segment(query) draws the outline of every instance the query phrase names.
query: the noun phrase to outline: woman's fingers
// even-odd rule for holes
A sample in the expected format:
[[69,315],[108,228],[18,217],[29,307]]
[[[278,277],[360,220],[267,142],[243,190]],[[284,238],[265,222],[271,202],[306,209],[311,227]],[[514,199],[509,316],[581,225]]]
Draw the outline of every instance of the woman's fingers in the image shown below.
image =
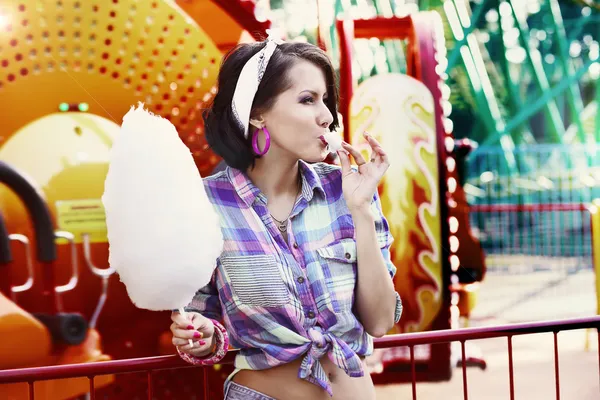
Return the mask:
[[189,312],[185,314],[185,317],[178,312],[174,311],[171,316],[173,323],[172,327],[173,325],[180,329],[184,329],[188,330],[192,329],[197,330],[206,334],[207,333],[212,332],[213,328],[212,322],[201,314],[196,312]]
[[212,345],[214,341],[214,326],[212,321],[198,313],[187,313],[191,320],[182,324],[190,324],[182,328],[178,323],[184,322],[179,319],[170,326],[173,334],[172,342],[181,352],[196,356],[203,356],[209,353],[212,349]]
[[[189,346],[189,340],[191,339],[187,339],[176,337],[174,336],[172,340],[173,345],[180,348],[192,348],[192,347]],[[199,346],[203,346],[206,342],[206,339],[197,339],[192,341],[194,344],[193,348],[199,347]]]
[[187,340],[189,339],[193,339],[195,340],[203,338],[207,336],[205,333],[194,329],[183,329],[176,327],[175,327],[171,329],[173,334],[173,337]]
[[186,313],[185,317],[178,312],[174,311],[171,316],[173,322],[171,325],[171,329],[173,336],[172,343],[181,349],[196,349],[196,347],[204,345],[206,340],[210,340],[214,332],[214,326],[211,320],[210,320],[199,313],[193,312]]
[[389,163],[387,154],[384,150],[379,142],[372,136],[365,132],[364,135],[365,138],[373,150],[371,157],[371,161],[374,162],[379,160],[384,163]]
[[211,336],[214,331],[214,326],[211,320],[198,313],[193,313],[192,320],[192,325],[196,331],[200,332],[204,337]]
[[340,161],[340,165],[342,169],[342,175],[345,176],[351,173],[351,169],[350,160],[348,154],[345,150],[341,149],[337,151],[337,153]]
[[351,154],[355,161],[358,166],[360,166],[366,164],[366,160],[364,158],[361,153],[352,146],[346,142],[342,142],[342,144],[343,148]]
[[197,342],[194,342],[194,346],[190,346],[187,341],[183,343],[176,345],[181,352],[193,355],[194,356],[203,356],[208,354],[212,349],[212,340],[201,340]]
[[[389,164],[389,160],[387,154],[379,142],[372,136],[366,132],[363,133],[365,139],[371,148],[372,149],[370,161],[374,163]],[[355,160],[357,165],[360,166],[366,164],[366,161],[360,152],[354,147],[346,142],[342,142],[343,147]]]
[[191,326],[192,324],[192,317],[191,313],[186,313],[186,315],[185,316],[176,311],[172,311],[171,318],[174,324],[178,325],[180,327],[187,328],[187,326]]
[[208,335],[203,332],[196,330],[191,324],[189,329],[182,329],[174,322],[171,327],[173,335],[172,340],[173,345],[177,347],[181,351],[192,355],[205,353],[208,348],[207,343],[211,343],[212,339],[212,333]]
[[[171,330],[174,335],[176,330],[181,329],[191,330],[195,328],[192,323],[192,316],[188,313],[182,314],[177,311],[172,311],[171,318],[173,322],[171,326]],[[193,346],[192,338],[188,338],[188,345]]]

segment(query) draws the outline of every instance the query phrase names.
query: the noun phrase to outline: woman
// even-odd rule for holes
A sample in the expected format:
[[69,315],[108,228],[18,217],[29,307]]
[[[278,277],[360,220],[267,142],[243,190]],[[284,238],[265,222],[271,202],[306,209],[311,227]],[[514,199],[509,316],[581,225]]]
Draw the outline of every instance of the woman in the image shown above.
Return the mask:
[[[315,46],[303,43],[267,42],[239,45],[225,57],[218,78],[219,90],[204,117],[207,140],[214,152],[223,158],[229,167],[205,180],[206,192],[220,215],[225,243],[211,283],[200,290],[187,308],[186,318],[174,311],[172,317],[173,343],[186,361],[201,365],[216,363],[225,355],[229,339],[238,352],[235,363],[236,369],[225,384],[225,399],[355,399],[366,400],[375,398],[373,383],[365,371],[364,358],[373,351],[372,337],[381,337],[400,319],[401,303],[392,282],[396,269],[390,260],[389,246],[393,240],[382,212],[377,190],[378,183],[389,166],[388,156],[375,139],[364,134],[372,149],[372,158],[368,162],[347,142],[338,152],[341,168],[323,163],[329,153],[324,135],[338,126],[336,105],[338,100],[333,69],[325,53]],[[350,154],[359,168],[351,168]]]

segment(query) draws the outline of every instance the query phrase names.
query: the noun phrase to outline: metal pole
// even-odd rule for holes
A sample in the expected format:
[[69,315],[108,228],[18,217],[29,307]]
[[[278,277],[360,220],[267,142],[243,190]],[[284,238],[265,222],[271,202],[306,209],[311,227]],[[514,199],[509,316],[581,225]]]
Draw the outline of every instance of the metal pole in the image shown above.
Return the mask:
[[528,108],[524,109],[515,116],[508,122],[503,130],[498,130],[489,135],[487,139],[481,143],[481,146],[473,150],[474,154],[485,145],[490,145],[500,140],[508,132],[521,124],[532,116],[545,106],[550,99],[555,97],[567,89],[571,82],[578,80],[586,73],[592,64],[600,61],[600,57],[589,61],[575,73],[545,93],[531,104]]
[[[571,75],[574,71],[572,64],[569,63],[569,54],[567,36],[564,26],[561,13],[560,6],[557,0],[548,0],[549,4],[551,19],[554,25],[555,40],[558,47],[558,58],[565,76]],[[571,116],[576,125],[580,142],[585,143],[587,140],[583,124],[580,116],[584,108],[577,82],[573,82],[569,87],[566,93],[567,101]]]
[[[550,88],[547,77],[542,64],[541,56],[537,50],[535,50],[536,57],[533,56],[533,52],[528,42],[529,34],[529,30],[526,21],[519,18],[514,8],[512,0],[505,0],[511,9],[512,14],[515,21],[515,25],[519,32],[519,38],[521,45],[525,51],[526,55],[526,59],[532,71],[533,76],[538,88],[542,94],[546,93]],[[545,114],[550,125],[547,130],[549,131],[552,140],[557,143],[562,143],[563,138],[565,131],[558,106],[553,98],[549,98],[544,106]]]

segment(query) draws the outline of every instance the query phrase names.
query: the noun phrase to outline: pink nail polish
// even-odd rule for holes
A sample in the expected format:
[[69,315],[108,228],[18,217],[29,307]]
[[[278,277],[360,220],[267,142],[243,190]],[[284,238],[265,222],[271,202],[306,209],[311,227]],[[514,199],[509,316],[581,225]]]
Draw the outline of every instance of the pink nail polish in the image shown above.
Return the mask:
[[205,341],[201,340],[198,342],[200,345],[204,345],[207,343]]
[[187,329],[190,330],[194,329],[194,326],[193,325],[189,325],[188,324]]
[[195,333],[194,331],[194,338],[200,338],[201,336],[201,334],[200,333],[196,331]]

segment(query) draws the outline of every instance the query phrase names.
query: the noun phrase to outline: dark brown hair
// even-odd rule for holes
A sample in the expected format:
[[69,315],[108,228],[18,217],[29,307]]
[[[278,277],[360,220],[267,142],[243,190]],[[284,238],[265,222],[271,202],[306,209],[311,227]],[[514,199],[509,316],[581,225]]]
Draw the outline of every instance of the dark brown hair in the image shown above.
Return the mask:
[[[233,96],[238,79],[242,69],[248,60],[265,46],[267,42],[259,42],[239,45],[226,54],[222,62],[218,78],[218,90],[210,107],[203,114],[206,138],[210,148],[230,166],[244,171],[253,166],[257,157],[252,150],[251,137],[245,138],[233,114],[231,106]],[[301,59],[311,62],[322,70],[325,76],[328,95],[326,103],[333,117],[333,122],[329,127],[332,132],[340,125],[337,116],[338,91],[335,80],[335,71],[327,55],[318,47],[311,44],[299,43],[284,43],[277,46],[268,64],[253,101],[251,115],[255,115],[259,111],[269,110],[273,105],[278,95],[288,89],[291,85],[288,72],[297,60]]]

